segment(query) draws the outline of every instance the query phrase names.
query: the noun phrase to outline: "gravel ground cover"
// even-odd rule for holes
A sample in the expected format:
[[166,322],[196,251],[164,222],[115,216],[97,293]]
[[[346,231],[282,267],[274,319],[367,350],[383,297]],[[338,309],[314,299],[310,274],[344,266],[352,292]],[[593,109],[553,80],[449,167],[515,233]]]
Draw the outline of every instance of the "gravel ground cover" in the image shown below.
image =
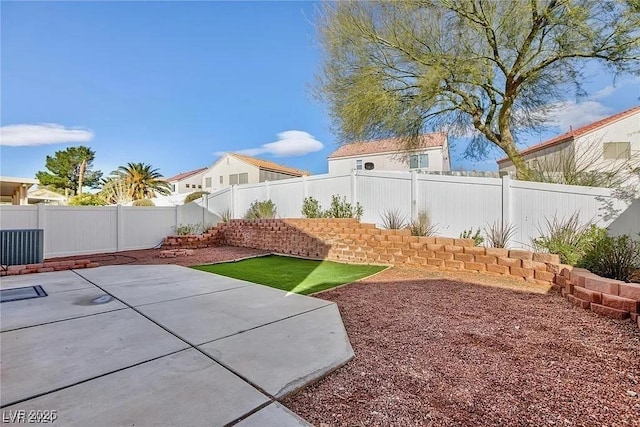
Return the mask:
[[[458,276],[448,273],[429,273],[393,268],[366,280],[322,293],[318,297],[337,302],[356,355],[348,365],[283,401],[291,410],[318,426],[640,426],[640,332],[629,323],[601,318],[589,311],[571,307],[566,300],[537,286],[478,275]],[[466,283],[459,280],[477,281],[481,285]]]

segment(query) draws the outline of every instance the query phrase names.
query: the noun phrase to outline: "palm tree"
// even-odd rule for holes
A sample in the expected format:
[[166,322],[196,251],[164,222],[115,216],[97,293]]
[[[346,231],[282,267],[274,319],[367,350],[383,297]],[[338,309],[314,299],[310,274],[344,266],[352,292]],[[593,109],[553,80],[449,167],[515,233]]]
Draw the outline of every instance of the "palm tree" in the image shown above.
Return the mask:
[[129,188],[129,193],[133,200],[137,200],[141,199],[154,197],[156,193],[165,195],[170,193],[170,186],[168,182],[162,178],[162,175],[150,165],[142,163],[133,163],[129,162],[126,166],[120,166],[112,174],[121,179],[123,179]]

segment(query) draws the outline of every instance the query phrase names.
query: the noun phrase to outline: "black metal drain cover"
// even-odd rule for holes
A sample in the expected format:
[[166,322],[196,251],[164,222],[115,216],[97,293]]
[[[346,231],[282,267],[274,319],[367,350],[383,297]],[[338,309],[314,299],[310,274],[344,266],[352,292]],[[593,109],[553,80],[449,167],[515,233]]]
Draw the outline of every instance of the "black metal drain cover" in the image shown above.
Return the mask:
[[30,287],[13,288],[0,290],[0,302],[7,302],[28,299],[43,297],[47,296],[46,292],[42,288],[41,286],[28,286]]

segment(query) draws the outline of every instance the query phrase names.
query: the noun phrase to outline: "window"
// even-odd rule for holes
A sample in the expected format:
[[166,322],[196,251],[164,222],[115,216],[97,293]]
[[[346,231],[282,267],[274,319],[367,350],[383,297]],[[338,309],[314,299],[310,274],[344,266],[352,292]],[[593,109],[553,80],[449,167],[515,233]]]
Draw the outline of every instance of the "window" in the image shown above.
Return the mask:
[[186,189],[187,188],[190,188],[190,184],[185,184]]
[[212,179],[211,177],[207,177],[206,179],[205,177],[205,187],[207,188],[211,188],[212,184]]
[[198,189],[202,189],[202,185],[198,185]]
[[238,184],[238,174],[233,174],[229,175],[229,185],[234,185]]
[[247,184],[248,182],[248,173],[240,173],[239,176],[238,180],[239,184]]
[[219,183],[222,184],[223,184],[223,176],[220,176],[219,179]]
[[363,161],[361,159],[357,159],[359,160],[356,160],[356,167],[355,165],[356,170],[362,170],[363,166]]
[[366,162],[364,165],[364,169],[367,170],[373,170],[374,168],[374,163],[370,162]]
[[172,192],[174,192],[175,194],[176,190],[176,184],[172,184]]
[[409,158],[409,163],[410,169],[415,169],[428,168],[429,164],[428,159],[428,154],[412,154]]
[[630,159],[631,155],[630,150],[630,142],[608,142],[603,144],[603,158],[606,160],[616,160],[621,159],[626,160]]

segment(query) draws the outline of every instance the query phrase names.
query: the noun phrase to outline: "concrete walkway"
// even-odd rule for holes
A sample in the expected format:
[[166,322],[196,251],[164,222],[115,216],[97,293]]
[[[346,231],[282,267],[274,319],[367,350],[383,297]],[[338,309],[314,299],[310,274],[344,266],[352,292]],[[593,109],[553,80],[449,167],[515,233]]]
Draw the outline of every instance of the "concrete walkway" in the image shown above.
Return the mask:
[[164,426],[304,426],[309,424],[282,406],[278,400],[341,366],[354,356],[335,304],[242,281],[173,265],[157,266],[114,266],[2,278],[1,289],[40,285],[48,295],[40,298],[2,303],[0,330],[1,374],[0,394],[3,422],[19,421],[31,411],[56,410],[56,425],[75,426]]

